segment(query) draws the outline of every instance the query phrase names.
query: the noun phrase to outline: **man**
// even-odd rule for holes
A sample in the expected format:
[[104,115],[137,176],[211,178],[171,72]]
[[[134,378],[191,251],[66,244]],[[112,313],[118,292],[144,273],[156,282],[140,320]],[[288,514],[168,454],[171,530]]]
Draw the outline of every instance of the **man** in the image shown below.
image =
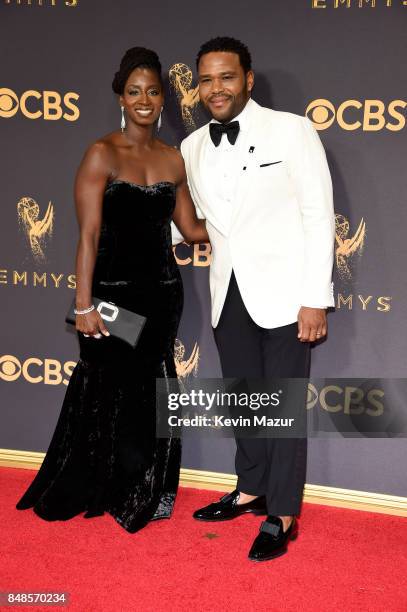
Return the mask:
[[[202,46],[197,57],[200,100],[212,117],[211,122],[194,132],[182,142],[181,149],[185,161],[190,190],[200,216],[205,218],[212,249],[210,284],[212,303],[212,322],[224,377],[263,378],[305,378],[309,376],[310,343],[323,338],[327,332],[326,308],[334,305],[331,277],[333,260],[334,222],[331,181],[324,151],[315,129],[307,118],[261,107],[250,98],[254,83],[250,53],[244,44],[232,38],[214,38]],[[216,502],[195,512],[194,518],[205,521],[227,520],[249,512],[268,515],[249,552],[249,558],[258,561],[271,559],[286,552],[288,540],[296,538],[298,529],[295,516],[299,514],[306,472],[306,439],[237,439],[236,465],[237,489]]]

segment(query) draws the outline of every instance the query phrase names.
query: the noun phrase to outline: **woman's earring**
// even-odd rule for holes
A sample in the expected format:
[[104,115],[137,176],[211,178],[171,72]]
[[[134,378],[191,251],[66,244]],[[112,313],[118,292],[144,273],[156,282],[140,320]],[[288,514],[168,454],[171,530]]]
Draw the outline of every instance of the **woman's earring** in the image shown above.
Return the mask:
[[124,113],[124,106],[121,106],[121,132],[125,132],[124,131],[126,127],[126,123]]
[[163,108],[162,106],[161,110],[157,125],[157,130],[159,131],[161,129],[162,123],[162,114]]

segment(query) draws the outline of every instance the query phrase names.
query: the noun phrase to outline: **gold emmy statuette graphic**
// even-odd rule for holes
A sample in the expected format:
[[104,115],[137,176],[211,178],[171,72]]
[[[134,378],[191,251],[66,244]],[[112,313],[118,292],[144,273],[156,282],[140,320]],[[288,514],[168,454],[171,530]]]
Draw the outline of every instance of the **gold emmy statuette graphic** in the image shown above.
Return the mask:
[[192,373],[196,376],[198,368],[200,353],[199,347],[196,342],[189,358],[184,360],[185,352],[185,347],[183,343],[178,339],[176,339],[174,349],[174,353],[177,376],[180,378],[185,378]]
[[181,108],[182,118],[185,125],[188,131],[192,131],[197,128],[193,116],[193,110],[199,103],[199,87],[191,88],[193,76],[192,71],[186,64],[178,63],[172,66],[169,71],[169,81],[177,96]]
[[366,233],[366,225],[364,219],[362,218],[354,235],[348,238],[350,227],[348,219],[340,214],[336,214],[335,218],[336,234],[335,232],[336,244],[336,248],[335,252],[336,256],[336,263],[339,275],[344,280],[350,280],[351,276],[351,270],[349,264],[349,258],[356,254],[360,256],[362,255]]
[[43,219],[39,219],[39,215],[40,211],[39,206],[35,200],[29,197],[24,197],[17,203],[17,208],[20,225],[26,233],[30,246],[33,257],[37,262],[41,262],[45,261],[44,247],[46,239],[52,236],[54,216],[54,208],[50,201]]

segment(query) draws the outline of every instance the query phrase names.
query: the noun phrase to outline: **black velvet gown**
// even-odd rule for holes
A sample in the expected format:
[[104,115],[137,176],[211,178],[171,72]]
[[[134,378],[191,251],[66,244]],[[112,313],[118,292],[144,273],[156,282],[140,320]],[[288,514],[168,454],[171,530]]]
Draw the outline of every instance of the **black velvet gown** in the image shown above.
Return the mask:
[[155,434],[155,377],[176,378],[173,349],[183,304],[182,280],[172,252],[170,223],[175,204],[175,185],[169,182],[161,182],[148,186],[141,186],[127,181],[115,180],[106,187],[103,205],[103,218],[93,285],[93,295],[148,317],[136,348],[110,336],[101,339],[87,338],[79,333],[80,359],[72,374],[54,434],[42,466],[32,483],[17,505],[18,509],[32,508],[37,515],[46,520],[66,520],[82,512],[86,518],[100,515],[107,511],[129,532],[135,532],[154,519],[170,517],[178,486],[181,447],[179,439],[156,439]]

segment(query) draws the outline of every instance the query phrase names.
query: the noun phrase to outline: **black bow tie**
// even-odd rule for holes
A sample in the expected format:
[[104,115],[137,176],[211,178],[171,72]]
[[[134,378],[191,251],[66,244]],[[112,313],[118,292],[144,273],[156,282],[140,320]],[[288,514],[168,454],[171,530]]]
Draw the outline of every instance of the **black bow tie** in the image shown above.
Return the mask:
[[213,142],[216,147],[220,144],[223,134],[226,133],[230,144],[234,145],[238,136],[240,128],[239,121],[233,121],[227,124],[217,123],[210,123],[209,126],[210,132],[210,136]]

